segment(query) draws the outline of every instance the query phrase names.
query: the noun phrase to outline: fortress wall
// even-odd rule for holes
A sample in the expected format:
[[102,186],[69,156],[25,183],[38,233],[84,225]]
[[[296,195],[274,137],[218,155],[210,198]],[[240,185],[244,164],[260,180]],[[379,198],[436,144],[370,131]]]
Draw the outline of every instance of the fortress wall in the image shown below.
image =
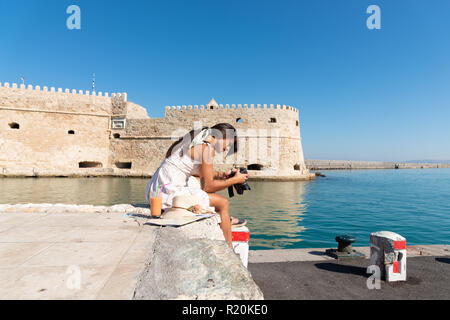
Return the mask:
[[[164,158],[166,152],[173,142],[170,138],[174,130],[177,130],[180,126],[163,118],[145,119],[127,119],[125,130],[112,130],[111,137],[110,151],[111,157],[110,162],[115,172],[124,173],[130,170],[133,174],[144,175],[152,175],[156,170]],[[116,162],[132,162],[131,170],[127,169],[121,169],[116,166]],[[119,134],[121,138],[114,138],[114,134]]]
[[[298,109],[289,106],[281,105],[265,105],[246,104],[242,105],[221,105],[217,108],[210,109],[205,106],[178,106],[166,107],[165,119],[180,122],[190,123],[193,121],[201,121],[206,123],[206,125],[213,125],[222,122],[228,122],[237,128],[272,129],[276,129],[280,130],[280,135],[287,135],[296,137],[300,135],[299,128],[296,122],[299,121],[299,114]],[[275,124],[270,122],[272,118],[276,120]],[[236,119],[241,119],[243,122],[237,123]]]
[[178,124],[170,122],[163,118],[141,119],[129,119],[127,116],[127,121],[125,133],[126,136],[145,137],[153,137],[170,136],[175,129],[178,128]]
[[141,106],[131,102],[127,102],[127,119],[148,119],[149,117],[146,109]]
[[[219,107],[193,106],[178,106],[166,107],[166,119],[173,119],[174,122],[181,123],[192,123],[201,119],[203,125],[211,126],[220,122],[226,122],[231,124],[237,128],[239,135],[244,141],[245,150],[239,150],[245,154],[240,157],[243,161],[239,161],[235,164],[245,166],[252,164],[257,164],[261,165],[265,168],[270,168],[276,166],[278,171],[289,171],[296,173],[307,172],[304,162],[300,133],[298,109],[284,105],[245,104],[241,105],[219,105]],[[274,157],[272,151],[272,146],[279,149],[278,161],[274,161]],[[260,151],[260,146],[267,146],[267,155],[257,156]],[[300,170],[294,172],[294,166],[299,166]],[[278,135],[279,139],[271,137],[274,134]],[[235,122],[240,118],[242,122]],[[278,140],[272,145],[274,139]]]
[[[172,142],[169,140],[153,139],[155,140],[139,139],[119,139],[111,143],[111,153],[112,157],[111,160],[112,166],[115,172],[125,174],[130,171],[134,174],[145,176],[153,175],[163,159],[166,151]],[[130,161],[132,164],[131,170],[127,169],[122,169],[117,166],[117,163],[125,163]]]
[[[102,163],[105,168],[108,164],[109,141],[107,132],[109,128],[109,117],[84,115],[6,110],[0,110],[1,114],[0,131],[0,168],[8,171],[23,168],[27,169],[34,168],[49,170],[76,170],[80,161],[97,161]],[[11,122],[19,124],[19,129],[14,129],[10,127]],[[69,130],[73,130],[75,134],[68,134]]]
[[[118,94],[95,92],[57,89],[30,85],[26,87],[22,85],[4,83],[0,85],[0,111],[1,115],[0,130],[0,174],[13,175],[27,175],[36,173],[48,175],[57,174],[66,175],[89,174],[93,171],[97,172],[111,167],[109,146],[110,142],[110,130],[111,116],[119,116],[124,117],[128,112],[130,117],[148,117],[145,109],[132,103],[128,106],[126,93]],[[80,169],[80,162],[91,162],[83,165],[88,167]],[[19,124],[19,129],[10,128],[13,123]],[[71,130],[75,134],[68,134]]]
[[[164,158],[166,151],[174,141],[170,137],[178,137],[194,128],[194,122],[199,121],[205,126],[212,126],[221,122],[228,122],[237,128],[240,139],[241,148],[236,156],[224,159],[217,156],[216,167],[220,170],[228,169],[233,165],[246,167],[251,164],[259,164],[265,169],[281,170],[295,174],[303,174],[307,172],[303,157],[300,135],[298,109],[286,106],[276,106],[246,107],[239,107],[207,109],[204,107],[167,107],[165,118],[161,119],[127,119],[126,129],[111,132],[120,134],[120,138],[111,140],[111,163],[122,162],[132,162],[132,171],[145,175],[152,175]],[[235,122],[238,118],[243,120],[239,123]],[[271,118],[277,119],[273,124]],[[276,133],[276,137],[270,136]]]
[[[83,92],[77,92],[73,90],[11,85],[5,83],[0,85],[0,112],[2,116],[0,124],[0,174],[11,175],[13,170],[23,168],[39,175],[103,175],[114,174],[127,176],[152,175],[163,160],[170,145],[178,138],[199,125],[210,127],[220,122],[228,122],[237,128],[241,147],[237,155],[226,158],[216,157],[216,165],[219,170],[229,169],[232,165],[240,166],[257,165],[257,169],[270,170],[269,175],[277,175],[282,171],[288,174],[306,174],[301,143],[298,110],[289,106],[275,105],[219,105],[166,107],[165,118],[157,119],[149,119],[145,108],[127,101],[127,94],[107,94]],[[124,129],[113,129],[112,124],[121,126],[119,119],[125,119]],[[79,168],[80,162],[90,162],[89,168]],[[15,129],[9,126],[16,122],[21,128]],[[100,163],[101,168],[95,167],[95,163]],[[75,134],[68,134],[69,130],[73,130]]]

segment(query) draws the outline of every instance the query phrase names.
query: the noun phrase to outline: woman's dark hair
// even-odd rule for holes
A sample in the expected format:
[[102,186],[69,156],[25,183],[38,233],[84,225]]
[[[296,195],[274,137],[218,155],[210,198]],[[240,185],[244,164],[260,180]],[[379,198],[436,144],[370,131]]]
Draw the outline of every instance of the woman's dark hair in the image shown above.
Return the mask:
[[238,149],[238,142],[236,129],[230,124],[226,123],[220,123],[210,128],[208,127],[203,127],[199,130],[200,129],[194,129],[174,143],[170,146],[166,154],[166,158],[170,157],[176,147],[182,142],[185,142],[180,147],[187,148],[197,134],[206,129],[211,129],[211,136],[221,139],[232,138],[234,137],[233,147],[229,150],[228,155],[235,153]]

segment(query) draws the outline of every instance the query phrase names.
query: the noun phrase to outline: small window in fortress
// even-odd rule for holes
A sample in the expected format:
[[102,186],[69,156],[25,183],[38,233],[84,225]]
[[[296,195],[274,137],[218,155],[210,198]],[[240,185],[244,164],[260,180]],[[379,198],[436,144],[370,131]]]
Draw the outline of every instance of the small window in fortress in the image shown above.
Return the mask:
[[116,133],[114,135],[113,133],[113,137],[116,139],[119,139],[120,138],[120,134]]
[[247,166],[247,169],[250,170],[254,170],[258,171],[262,170],[263,166],[259,164],[251,164]]
[[75,133],[75,131],[73,130],[69,130],[68,133],[70,135],[74,135]]
[[297,119],[296,124],[297,128],[299,125],[299,121]]
[[269,122],[272,123],[277,123],[277,122],[276,118],[270,118]]
[[102,163],[98,162],[88,161],[84,161],[86,162],[79,162],[79,168],[101,168],[103,167]]
[[294,166],[294,170],[299,171],[300,171],[300,166],[301,165],[297,164],[295,165]]
[[116,162],[115,164],[117,168],[122,169],[131,169],[132,167],[132,162]]
[[14,123],[9,123],[9,127],[12,129],[20,129],[20,125],[18,123],[12,122]]
[[237,118],[236,121],[236,123],[242,123],[242,118]]

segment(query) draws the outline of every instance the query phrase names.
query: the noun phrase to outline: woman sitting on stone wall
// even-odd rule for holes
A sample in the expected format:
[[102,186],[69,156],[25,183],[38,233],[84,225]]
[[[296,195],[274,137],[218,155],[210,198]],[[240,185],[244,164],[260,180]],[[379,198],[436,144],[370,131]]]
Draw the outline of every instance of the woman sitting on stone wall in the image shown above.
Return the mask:
[[166,157],[149,182],[146,191],[147,200],[156,193],[159,186],[167,184],[159,193],[162,199],[162,206],[163,210],[171,207],[173,198],[180,195],[195,195],[200,199],[200,203],[194,209],[199,213],[202,208],[215,207],[221,218],[221,228],[228,243],[232,244],[231,225],[243,225],[246,221],[229,217],[229,200],[215,192],[225,189],[235,184],[244,183],[248,178],[248,174],[242,174],[237,171],[233,177],[229,177],[232,172],[216,172],[213,167],[213,160],[216,153],[226,152],[230,154],[237,152],[237,136],[236,129],[230,124],[223,123],[216,125],[211,128],[205,127],[200,131],[194,130],[174,143],[167,151]]

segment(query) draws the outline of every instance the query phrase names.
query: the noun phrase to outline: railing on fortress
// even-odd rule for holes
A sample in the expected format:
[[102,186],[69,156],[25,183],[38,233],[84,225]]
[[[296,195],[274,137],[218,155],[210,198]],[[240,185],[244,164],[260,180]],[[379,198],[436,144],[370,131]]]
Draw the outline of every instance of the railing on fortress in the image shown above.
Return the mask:
[[221,104],[217,107],[209,108],[208,106],[202,105],[193,105],[195,106],[190,105],[186,106],[187,105],[179,106],[166,106],[166,111],[175,110],[230,110],[228,109],[237,110],[286,110],[295,112],[299,113],[298,109],[291,106],[284,105],[264,104],[237,104],[239,105],[233,104],[231,105],[227,104],[225,105]]
[[[14,89],[20,89],[30,91],[40,92],[47,93],[61,93],[77,95],[90,96],[94,96],[105,97],[109,98],[109,92],[102,93],[104,92],[88,91],[79,90],[78,92],[74,89],[71,90],[67,89],[63,90],[62,88],[55,89],[55,87],[50,87],[50,89],[46,86],[42,87],[42,91],[40,86],[35,86],[33,89],[33,85],[26,86],[23,84],[17,85],[17,83],[14,83],[10,86],[9,82],[1,83],[0,81],[0,87]],[[125,101],[127,101],[127,93],[111,93],[110,98],[121,98]]]

